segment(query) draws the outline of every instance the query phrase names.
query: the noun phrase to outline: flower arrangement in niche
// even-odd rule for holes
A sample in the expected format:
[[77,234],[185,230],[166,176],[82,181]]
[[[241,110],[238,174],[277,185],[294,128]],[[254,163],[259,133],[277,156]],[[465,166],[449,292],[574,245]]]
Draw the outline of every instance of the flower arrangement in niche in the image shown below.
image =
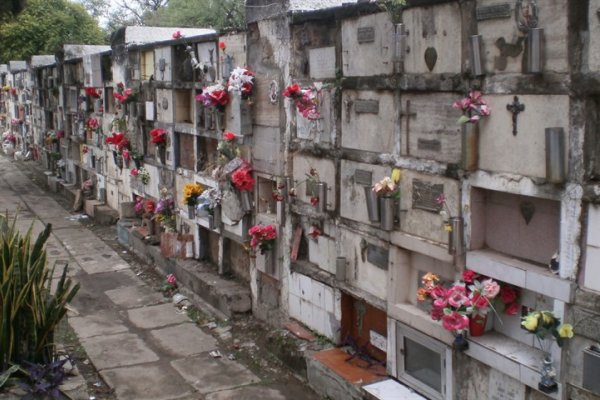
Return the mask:
[[435,200],[438,205],[442,207],[439,213],[442,216],[444,229],[447,232],[452,232],[452,226],[450,223],[450,219],[453,218],[453,214],[447,202],[446,196],[443,193],[437,196]]
[[2,136],[3,137],[3,141],[15,144],[17,139],[15,134],[9,132],[5,132]]
[[151,144],[152,143],[158,146],[166,146],[167,140],[168,135],[166,130],[162,128],[155,128],[150,131],[151,140]]
[[[145,185],[149,183],[151,178],[150,174],[148,170],[142,167],[142,168],[137,169],[133,169],[130,174],[140,180],[143,185]],[[134,174],[134,171],[138,171],[136,172]]]
[[91,117],[86,120],[85,125],[86,130],[90,131],[94,131],[98,130],[100,126],[99,121],[95,118]]
[[227,83],[228,91],[241,94],[242,98],[247,100],[252,95],[254,84],[254,74],[247,68],[237,67],[232,71]]
[[246,163],[234,171],[231,176],[231,181],[235,188],[241,191],[252,191],[254,186],[256,182],[252,175],[253,168],[250,164]]
[[183,189],[183,193],[182,202],[189,206],[197,206],[198,197],[204,192],[204,187],[198,183],[187,183]]
[[297,82],[289,86],[283,91],[282,95],[293,100],[295,106],[304,118],[311,120],[317,120],[320,116],[318,109],[320,91],[322,88],[322,83],[315,82],[313,87],[308,89],[302,89]]
[[521,292],[520,288],[514,286],[509,284],[502,284],[500,291],[499,298],[502,303],[504,307],[504,314],[513,316],[518,315],[521,309],[520,298]]
[[390,177],[385,177],[375,184],[372,189],[379,197],[389,198],[392,197],[398,199],[400,196],[399,184],[401,177],[401,170],[398,168],[394,168]]
[[197,209],[207,211],[209,215],[214,215],[214,211],[221,204],[222,196],[222,192],[217,188],[210,188],[210,189],[203,191],[201,195],[197,199]]
[[469,123],[475,123],[479,122],[481,118],[491,115],[491,111],[487,104],[483,99],[481,91],[471,91],[466,97],[453,103],[452,107],[461,110],[464,114],[459,118],[458,123],[462,124]]
[[554,315],[552,311],[532,311],[522,318],[521,326],[528,332],[535,335],[543,351],[548,353],[551,340],[554,339],[559,347],[563,347],[564,340],[572,338],[574,334],[572,324],[561,324],[561,320]]
[[229,95],[226,88],[221,84],[216,84],[203,88],[202,92],[195,97],[197,101],[202,102],[205,107],[209,108],[214,107],[218,110],[222,112],[225,110],[225,106],[229,103]]
[[261,254],[273,249],[274,244],[277,237],[277,233],[276,229],[274,225],[263,225],[259,224],[255,225],[248,230],[248,233],[251,237],[250,246],[253,249],[259,248]]
[[166,188],[162,188],[160,191],[160,198],[156,204],[155,215],[154,217],[165,230],[169,232],[175,230],[175,201],[172,196]]
[[131,88],[126,88],[123,82],[117,83],[117,92],[113,93],[113,97],[121,104],[127,104],[136,100],[138,94]]
[[92,87],[87,87],[83,90],[85,90],[86,95],[90,97],[91,98],[96,98],[94,99],[100,98],[102,94],[102,90],[97,90],[96,88]]
[[288,189],[288,193],[290,197],[296,197],[298,188],[304,183],[309,186],[309,190],[311,196],[309,201],[313,207],[317,206],[321,200],[318,195],[316,190],[317,186],[320,181],[320,177],[316,168],[311,167],[308,173],[305,174],[305,179],[295,184],[294,187]]
[[240,156],[240,151],[236,144],[236,135],[231,132],[227,132],[223,134],[223,140],[219,141],[217,148],[219,155],[220,160],[226,162],[233,160],[235,158]]

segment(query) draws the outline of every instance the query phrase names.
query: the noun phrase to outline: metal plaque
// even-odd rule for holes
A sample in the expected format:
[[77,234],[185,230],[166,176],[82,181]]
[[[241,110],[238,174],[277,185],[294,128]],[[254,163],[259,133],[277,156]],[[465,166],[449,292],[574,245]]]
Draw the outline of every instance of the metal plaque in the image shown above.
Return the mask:
[[441,143],[439,140],[435,139],[430,140],[424,139],[418,139],[418,141],[417,145],[419,150],[430,151],[440,152],[441,150]]
[[476,19],[479,21],[492,19],[503,18],[508,18],[512,16],[511,7],[509,3],[486,6],[477,7],[476,12]]
[[354,183],[358,185],[365,186],[372,186],[372,173],[373,172],[364,170],[358,169],[356,171],[355,169],[354,179]]
[[379,100],[362,100],[358,99],[354,101],[354,107],[355,113],[366,113],[379,114]]
[[384,270],[388,270],[389,256],[389,250],[370,244],[367,244],[367,261],[375,266]]
[[375,28],[373,27],[365,27],[361,28],[357,28],[357,40],[359,44],[367,43],[371,43],[375,41]]
[[414,178],[413,182],[412,209],[420,209],[431,212],[438,213],[442,210],[443,206],[442,204],[438,204],[436,200],[443,192],[444,184],[430,184]]

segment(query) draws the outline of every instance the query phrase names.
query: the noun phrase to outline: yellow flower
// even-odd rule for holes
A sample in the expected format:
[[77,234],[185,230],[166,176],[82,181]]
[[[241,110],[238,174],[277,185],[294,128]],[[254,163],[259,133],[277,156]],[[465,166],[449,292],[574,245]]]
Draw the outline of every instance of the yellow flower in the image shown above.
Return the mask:
[[422,282],[423,284],[434,283],[434,284],[438,282],[440,280],[439,276],[430,272],[427,272],[422,278]]
[[391,177],[393,181],[393,182],[397,184],[400,180],[402,175],[401,169],[397,168],[394,168],[392,171]]
[[531,313],[524,318],[521,324],[526,329],[531,332],[535,332],[538,327],[540,315],[538,312],[534,312],[536,313]]
[[554,316],[551,312],[547,311],[542,311],[541,313],[543,320],[543,324],[546,326],[550,326],[554,325],[555,321],[555,317]]
[[573,332],[573,328],[571,324],[562,324],[558,329],[559,336],[562,338],[572,338],[574,334]]

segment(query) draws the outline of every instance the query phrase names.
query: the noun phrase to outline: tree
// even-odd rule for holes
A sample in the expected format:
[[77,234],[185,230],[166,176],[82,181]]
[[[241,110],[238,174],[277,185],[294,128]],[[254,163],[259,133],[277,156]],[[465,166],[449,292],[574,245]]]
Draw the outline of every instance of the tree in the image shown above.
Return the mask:
[[25,6],[25,0],[2,0],[0,3],[0,21],[10,18],[10,16],[15,15],[21,12]]
[[5,21],[0,26],[0,62],[7,62],[11,60],[25,59],[37,54],[52,54],[61,49],[64,44],[72,43],[77,44],[101,44],[105,42],[103,33],[96,22],[86,11],[82,5],[72,3],[67,0],[28,0],[25,9],[17,16]]
[[165,7],[169,4],[169,0],[118,0],[116,12],[113,12],[113,17],[117,17],[121,16],[122,19],[131,21],[136,25],[146,25],[146,20],[149,15]]
[[236,30],[241,30],[245,29],[245,9],[244,0],[170,0],[169,4],[165,7],[161,8],[154,12],[146,18],[146,24],[157,26],[190,27],[215,28],[217,31]]

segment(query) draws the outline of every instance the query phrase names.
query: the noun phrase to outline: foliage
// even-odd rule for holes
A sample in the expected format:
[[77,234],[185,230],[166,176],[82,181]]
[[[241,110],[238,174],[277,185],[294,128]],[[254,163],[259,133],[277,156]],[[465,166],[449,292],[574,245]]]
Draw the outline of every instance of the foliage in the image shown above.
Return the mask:
[[167,6],[160,8],[156,11],[149,14],[145,20],[145,24],[156,26],[171,26],[212,28],[218,31],[239,30],[245,29],[245,11],[244,0],[170,0]]
[[31,400],[43,398],[62,399],[59,387],[67,376],[63,367],[65,363],[70,360],[67,357],[44,365],[25,362],[26,367],[26,380],[18,383],[27,393],[23,400]]
[[0,215],[0,307],[2,311],[2,318],[0,324],[0,370],[6,370],[10,364],[18,364],[24,361],[47,364],[54,360],[54,331],[66,312],[66,304],[72,300],[79,288],[79,284],[74,285],[70,278],[67,278],[67,266],[55,283],[55,289],[51,292],[52,279],[54,275],[54,268],[48,269],[44,246],[51,232],[51,224],[49,224],[33,243],[32,227],[23,235],[16,229],[16,218],[10,221],[7,215]]
[[15,17],[4,20],[0,27],[0,62],[7,62],[11,60],[27,59],[33,55],[54,53],[60,50],[65,43],[92,44],[102,44],[104,40],[104,35],[92,17],[87,13],[82,5],[73,3],[67,0],[28,0],[23,11]]
[[406,3],[406,0],[378,0],[380,7],[384,10],[388,12],[393,23],[399,23],[403,21],[401,19],[402,15],[402,11]]
[[0,388],[2,388],[6,383],[9,380],[10,376],[19,370],[19,366],[17,365],[12,365],[10,368],[0,374]]

